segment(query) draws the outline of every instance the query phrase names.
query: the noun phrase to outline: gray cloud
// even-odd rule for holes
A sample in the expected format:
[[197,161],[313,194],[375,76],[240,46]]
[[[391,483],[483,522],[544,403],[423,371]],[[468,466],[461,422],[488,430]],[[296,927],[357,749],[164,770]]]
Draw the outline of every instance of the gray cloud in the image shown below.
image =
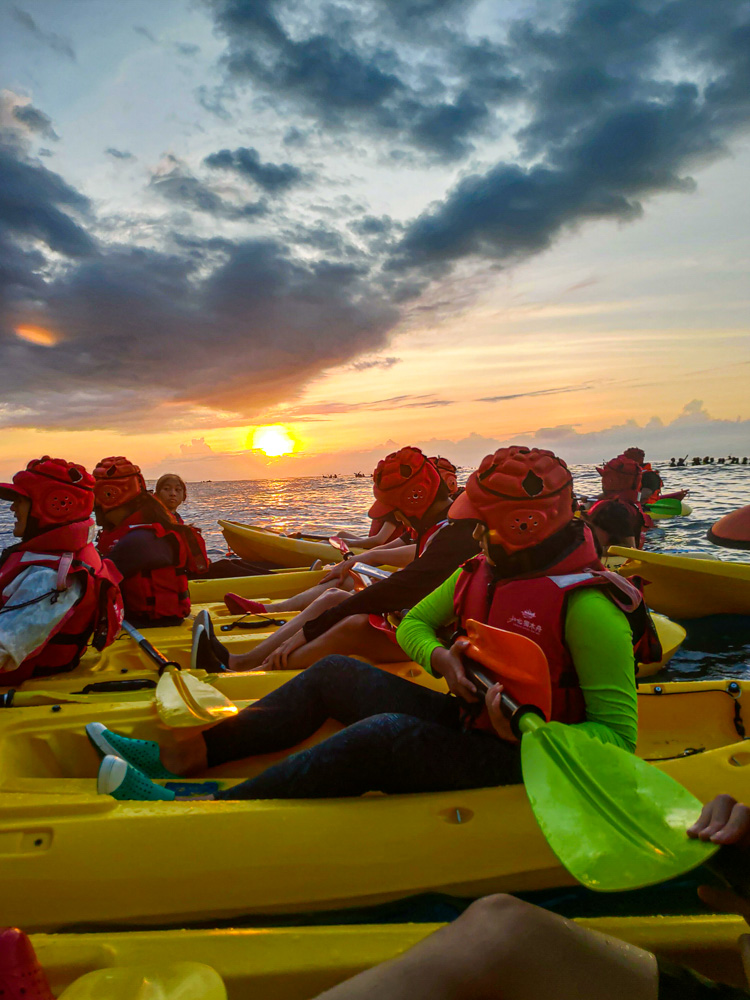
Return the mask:
[[53,32],[46,31],[39,26],[34,18],[26,11],[14,5],[10,10],[14,19],[39,41],[57,53],[66,57],[75,63],[76,55],[71,41]]
[[236,205],[223,198],[207,185],[192,174],[182,162],[170,154],[166,158],[167,169],[152,176],[149,186],[165,199],[191,209],[232,220],[256,218],[265,214],[267,209],[264,203],[260,202]]
[[594,387],[596,383],[583,383],[546,389],[492,396],[490,397],[481,397],[476,401],[492,403],[545,395],[562,394],[586,390]]
[[362,371],[376,368],[380,369],[387,370],[400,363],[402,359],[392,356],[387,357],[373,358],[354,362],[351,366],[353,370]]
[[39,134],[48,139],[58,141],[59,137],[54,130],[51,119],[44,113],[30,104],[14,106],[12,113],[15,119],[24,125],[31,131]]
[[192,57],[196,55],[200,52],[200,46],[192,43],[176,42],[174,45],[176,51],[181,55],[185,57]]
[[106,154],[118,160],[126,160],[135,159],[134,154],[128,151],[124,151],[113,147],[109,147],[104,150]]
[[150,30],[146,27],[141,25],[133,26],[134,32],[145,38],[149,41],[154,44],[158,44],[158,40]]
[[302,181],[302,171],[289,163],[277,164],[261,162],[259,153],[253,148],[240,147],[234,150],[223,149],[206,157],[203,162],[209,168],[229,170],[252,181],[269,194],[281,194]]
[[[275,0],[207,0],[219,30],[229,42],[225,62],[230,79],[236,82],[248,81],[275,96],[291,101],[329,127],[354,127],[406,142],[444,161],[460,158],[472,150],[472,139],[490,123],[491,109],[486,98],[491,93],[495,104],[520,92],[518,77],[507,72],[502,52],[495,48],[493,61],[474,64],[455,84],[454,45],[448,42],[454,37],[443,23],[447,12],[461,10],[457,3],[386,4],[364,0],[355,7],[323,7],[314,15],[301,20]],[[419,30],[404,31],[405,24],[419,15]],[[482,69],[496,84],[484,86]],[[471,47],[462,37],[462,48]],[[497,85],[502,77],[506,87]]]

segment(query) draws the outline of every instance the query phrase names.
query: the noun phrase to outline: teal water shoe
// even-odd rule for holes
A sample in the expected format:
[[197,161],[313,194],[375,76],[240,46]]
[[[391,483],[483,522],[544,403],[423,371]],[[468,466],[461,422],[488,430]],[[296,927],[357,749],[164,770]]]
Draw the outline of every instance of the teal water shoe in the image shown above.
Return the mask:
[[136,768],[148,778],[165,779],[179,777],[162,766],[160,759],[159,743],[126,737],[109,730],[101,723],[93,722],[86,725],[86,732],[90,741],[103,756],[111,755],[119,757]]
[[119,800],[153,801],[160,800],[171,801],[175,799],[175,792],[153,782],[143,773],[120,757],[107,754],[100,765],[97,781],[97,790],[99,794],[108,794]]

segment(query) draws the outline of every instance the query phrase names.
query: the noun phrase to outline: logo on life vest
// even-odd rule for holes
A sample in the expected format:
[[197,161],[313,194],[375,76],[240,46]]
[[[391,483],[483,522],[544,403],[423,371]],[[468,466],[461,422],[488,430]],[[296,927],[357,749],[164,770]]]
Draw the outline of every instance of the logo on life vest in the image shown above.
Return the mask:
[[507,624],[516,626],[539,635],[543,630],[541,625],[534,623],[531,619],[535,618],[536,614],[530,610],[522,611],[520,616],[512,615],[507,619]]

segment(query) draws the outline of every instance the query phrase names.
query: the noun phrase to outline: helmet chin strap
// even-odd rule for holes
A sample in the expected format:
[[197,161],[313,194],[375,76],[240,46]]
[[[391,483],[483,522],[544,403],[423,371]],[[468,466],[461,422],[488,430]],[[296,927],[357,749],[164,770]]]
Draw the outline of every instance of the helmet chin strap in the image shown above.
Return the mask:
[[496,579],[506,579],[539,573],[558,562],[582,542],[586,527],[582,520],[571,520],[566,526],[537,545],[508,554],[499,544],[488,544],[489,561],[493,567],[493,574]]

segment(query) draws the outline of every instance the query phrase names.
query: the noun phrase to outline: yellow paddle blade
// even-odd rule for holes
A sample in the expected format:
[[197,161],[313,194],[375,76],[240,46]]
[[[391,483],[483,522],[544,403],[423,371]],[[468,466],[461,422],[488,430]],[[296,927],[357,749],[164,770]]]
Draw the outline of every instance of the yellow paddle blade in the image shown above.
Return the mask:
[[215,723],[237,714],[238,710],[237,706],[213,686],[198,679],[190,673],[170,667],[160,678],[156,688],[156,703],[158,714],[165,725],[173,728],[192,727]]
[[227,993],[223,981],[217,972],[209,966],[191,962],[179,962],[170,964],[101,969],[86,974],[70,985],[61,995],[59,1000],[227,1000]]

